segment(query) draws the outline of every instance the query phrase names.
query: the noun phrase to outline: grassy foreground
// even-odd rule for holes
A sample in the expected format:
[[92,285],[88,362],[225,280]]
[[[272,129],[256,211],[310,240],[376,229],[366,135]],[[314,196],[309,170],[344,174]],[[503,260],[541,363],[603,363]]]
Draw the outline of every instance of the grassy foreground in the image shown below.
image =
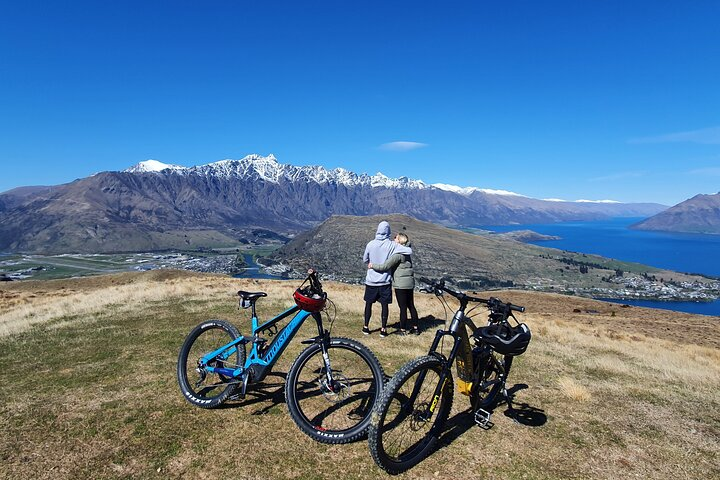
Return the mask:
[[[260,314],[266,316],[290,305],[296,282],[256,281],[187,273],[158,271],[45,282],[12,282],[0,288],[0,478],[374,478],[385,475],[371,460],[366,442],[337,446],[318,445],[300,432],[287,414],[283,393],[284,374],[300,350],[298,339],[313,336],[313,324],[307,322],[265,383],[245,399],[210,412],[193,407],[182,398],[175,379],[175,361],[182,341],[191,328],[206,318],[227,318],[247,333],[247,311],[238,311],[234,294],[237,289],[268,291],[269,298],[259,300]],[[470,402],[456,391],[453,410],[439,450],[401,478],[719,478],[720,470],[720,319],[613,305],[566,296],[521,292],[498,292],[499,298],[528,307],[524,318],[535,334],[527,353],[515,360],[508,385],[528,385],[516,393],[515,402],[533,407],[538,426],[522,426],[503,415],[504,405],[495,410],[494,427],[486,432],[475,426],[466,411]],[[338,307],[332,335],[359,338],[375,352],[390,376],[405,362],[426,352],[438,322],[425,318],[421,337],[361,336],[362,288],[329,282],[324,286]],[[417,294],[419,315],[444,318],[441,306],[431,297]],[[397,317],[397,308],[391,306],[391,324]]]

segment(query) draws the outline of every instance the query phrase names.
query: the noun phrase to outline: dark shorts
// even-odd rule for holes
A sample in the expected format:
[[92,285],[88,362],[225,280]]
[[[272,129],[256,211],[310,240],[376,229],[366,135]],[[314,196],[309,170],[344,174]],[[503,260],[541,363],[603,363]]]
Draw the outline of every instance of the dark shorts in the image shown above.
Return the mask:
[[377,301],[382,304],[392,304],[392,289],[390,284],[386,285],[378,286],[374,286],[366,285],[365,287],[364,300],[367,302],[373,303]]

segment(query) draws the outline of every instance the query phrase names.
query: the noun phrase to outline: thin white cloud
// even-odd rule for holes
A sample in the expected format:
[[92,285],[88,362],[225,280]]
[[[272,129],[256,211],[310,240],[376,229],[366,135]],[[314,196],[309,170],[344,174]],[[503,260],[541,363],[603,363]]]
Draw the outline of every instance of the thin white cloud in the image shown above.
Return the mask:
[[659,143],[682,142],[704,144],[720,144],[720,126],[713,127],[690,131],[680,132],[661,135],[657,136],[637,138],[629,141],[631,143]]
[[627,179],[632,178],[636,178],[644,176],[644,172],[622,172],[620,173],[592,178],[589,179],[589,181],[596,182],[600,182],[613,181]]
[[379,146],[379,149],[387,151],[409,151],[421,148],[427,147],[428,144],[417,142],[401,141],[392,142],[383,144]]
[[720,176],[720,167],[712,167],[708,168],[704,168],[692,170],[689,173],[693,175]]

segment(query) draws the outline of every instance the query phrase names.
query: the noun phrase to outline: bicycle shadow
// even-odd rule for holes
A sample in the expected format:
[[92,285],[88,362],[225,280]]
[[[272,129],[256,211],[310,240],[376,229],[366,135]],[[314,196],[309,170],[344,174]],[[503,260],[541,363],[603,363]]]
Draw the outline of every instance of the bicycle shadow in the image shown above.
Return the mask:
[[[503,406],[507,407],[502,413],[518,424],[535,428],[542,426],[547,423],[547,416],[543,410],[525,403],[515,404],[513,400],[516,393],[522,390],[530,388],[527,384],[516,384],[507,390],[511,401],[511,407],[502,399],[497,402],[490,408],[486,409],[492,415],[498,407]],[[439,446],[436,452],[448,446],[469,430],[476,425],[474,413],[469,409],[457,414],[447,421],[442,433],[439,438]],[[481,428],[488,430],[494,427],[494,422],[489,422],[486,426]]]
[[[547,422],[547,416],[542,409],[532,406],[524,402],[517,405],[514,401],[514,397],[516,392],[529,388],[528,384],[516,384],[507,391],[510,399],[510,405],[503,413],[506,417],[510,418],[516,423],[524,426],[535,427],[544,426]],[[496,403],[495,407],[499,406]]]
[[[227,402],[219,406],[218,409],[231,408],[246,408],[252,405],[258,405],[258,409],[249,412],[250,415],[262,415],[270,413],[272,409],[281,404],[285,404],[285,390],[287,373],[282,372],[270,372],[261,383],[249,385],[244,398],[240,398],[238,393]],[[362,412],[363,416],[368,414],[372,406],[373,393],[351,395],[342,401],[329,404],[327,409],[321,411],[318,415],[328,415],[347,406],[356,402],[362,403],[355,410]],[[359,384],[351,378],[349,382],[350,387]],[[307,394],[298,393],[298,400],[304,398]],[[275,376],[275,380],[270,378]],[[360,379],[361,383],[365,380]]]
[[[227,402],[221,405],[218,409],[225,409],[246,408],[252,405],[258,405],[261,408],[250,412],[251,415],[263,415],[268,413],[276,406],[285,403],[285,384],[287,373],[281,372],[272,372],[260,383],[249,385],[246,393],[245,398],[233,397]],[[257,404],[268,404],[266,405],[260,405]]]

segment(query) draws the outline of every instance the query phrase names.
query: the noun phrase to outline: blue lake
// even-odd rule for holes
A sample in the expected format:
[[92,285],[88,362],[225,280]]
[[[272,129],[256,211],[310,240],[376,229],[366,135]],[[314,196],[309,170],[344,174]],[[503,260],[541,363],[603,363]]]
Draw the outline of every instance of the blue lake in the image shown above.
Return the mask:
[[603,299],[603,300],[614,303],[643,307],[664,309],[681,312],[714,316],[720,316],[720,299],[713,302],[668,302],[647,300],[631,299]]
[[[558,240],[531,242],[536,245],[589,254],[594,254],[625,261],[629,261],[682,272],[701,274],[714,277],[720,277],[720,235],[686,234],[632,230],[627,227],[643,219],[639,218],[619,218],[602,221],[500,226],[479,226],[479,228],[501,233],[512,231],[529,229],[542,234],[562,237]],[[706,303],[684,302],[636,301],[617,300],[628,304],[710,315],[720,315],[720,301]]]
[[250,266],[241,273],[232,276],[238,278],[268,279],[279,279],[282,277],[267,274],[263,273],[260,273],[260,267],[254,260],[253,256],[249,254],[243,254],[244,259],[246,264]]

